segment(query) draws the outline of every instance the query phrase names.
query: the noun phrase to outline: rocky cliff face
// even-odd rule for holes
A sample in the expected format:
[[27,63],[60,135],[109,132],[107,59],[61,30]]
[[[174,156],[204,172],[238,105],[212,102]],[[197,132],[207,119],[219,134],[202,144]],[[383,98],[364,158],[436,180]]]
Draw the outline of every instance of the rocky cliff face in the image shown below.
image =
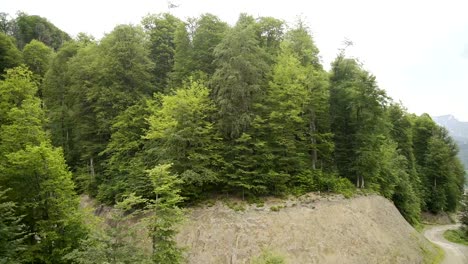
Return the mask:
[[287,263],[423,263],[436,254],[435,248],[406,222],[392,203],[384,198],[375,195],[346,199],[339,196],[321,196],[310,194],[299,199],[283,200],[268,200],[261,208],[254,205],[247,206],[244,211],[234,211],[221,202],[189,210],[189,219],[182,228],[177,238],[179,244],[187,248],[188,263],[231,263],[250,263],[251,258],[260,255],[263,250],[273,251],[283,256]]

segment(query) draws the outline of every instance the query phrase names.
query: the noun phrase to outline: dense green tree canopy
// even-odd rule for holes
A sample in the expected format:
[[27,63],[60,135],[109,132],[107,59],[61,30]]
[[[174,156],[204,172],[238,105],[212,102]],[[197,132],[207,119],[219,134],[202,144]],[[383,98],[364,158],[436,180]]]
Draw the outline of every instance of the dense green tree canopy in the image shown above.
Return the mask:
[[31,42],[26,45],[23,49],[23,58],[25,63],[33,73],[37,74],[38,76],[43,77],[48,69],[50,61],[52,56],[53,50],[41,42],[36,40],[32,40]]
[[22,63],[22,55],[15,45],[14,40],[13,38],[8,36],[3,33],[0,33],[0,74],[4,74],[4,70],[18,66]]
[[61,30],[54,25],[45,18],[35,15],[29,15],[23,12],[19,12],[16,17],[12,22],[12,35],[16,38],[18,47],[21,49],[27,44],[31,42],[34,39],[40,41],[44,43],[48,46],[56,50],[60,48],[66,41],[70,40],[70,36],[66,33]]
[[[448,131],[440,127],[426,114],[416,116],[392,101],[378,85],[377,77],[369,73],[358,59],[346,56],[346,50],[341,50],[328,72],[323,67],[318,49],[308,27],[300,20],[291,27],[281,20],[270,17],[253,17],[242,13],[234,26],[230,26],[211,13],[183,21],[171,14],[147,15],[139,25],[119,25],[99,41],[81,32],[74,40],[42,17],[20,13],[14,20],[0,13],[0,69],[4,74],[0,81],[0,257],[21,263],[91,263],[95,262],[130,263],[180,263],[184,257],[174,240],[177,230],[176,225],[183,220],[183,206],[221,195],[253,199],[266,195],[302,194],[312,191],[338,192],[348,197],[358,190],[377,193],[393,201],[408,222],[417,225],[422,210],[435,213],[456,211],[462,198],[465,170],[457,157],[458,148]],[[112,215],[112,224],[101,230],[83,220],[75,191],[124,210]],[[120,224],[136,215],[146,218],[148,238],[152,241],[152,251],[145,252],[123,242],[135,236]]]
[[60,262],[64,252],[72,250],[83,233],[81,226],[81,220],[77,212],[78,202],[73,190],[74,186],[61,150],[52,147],[47,135],[43,129],[45,116],[40,106],[40,100],[36,96],[37,87],[32,77],[32,73],[20,67],[8,70],[5,80],[0,82],[1,108],[0,116],[1,120],[0,131],[2,135],[0,142],[0,151],[2,155],[0,159],[0,185],[11,189],[7,197],[18,205],[17,214],[25,216],[22,220],[26,227],[27,232],[33,234],[28,241],[28,249],[24,255],[28,262],[41,263],[55,263]]

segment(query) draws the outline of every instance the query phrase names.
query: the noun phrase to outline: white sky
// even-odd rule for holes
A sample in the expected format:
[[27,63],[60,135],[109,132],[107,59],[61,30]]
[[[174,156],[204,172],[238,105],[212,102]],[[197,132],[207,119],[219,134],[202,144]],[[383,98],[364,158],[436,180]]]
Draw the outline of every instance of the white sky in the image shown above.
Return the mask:
[[[291,0],[285,1],[225,0],[172,0],[180,6],[170,12],[181,18],[193,17],[208,12],[233,25],[242,11],[255,16],[271,16],[293,22],[297,16],[302,16],[308,22],[326,68],[335,57],[345,38],[352,40],[355,44],[347,53],[360,59],[368,70],[377,76],[380,87],[386,90],[389,95],[397,101],[402,101],[409,111],[419,114],[426,112],[432,115],[453,114],[460,120],[468,121],[468,69],[468,1],[458,0],[394,0],[390,1],[372,0]],[[168,12],[168,0],[82,0],[78,1],[28,0],[0,0],[0,11],[13,15],[18,11],[45,17],[61,29],[74,36],[79,32],[86,32],[100,39],[104,33],[108,33],[118,24],[129,23],[138,24],[143,16],[150,13]]]

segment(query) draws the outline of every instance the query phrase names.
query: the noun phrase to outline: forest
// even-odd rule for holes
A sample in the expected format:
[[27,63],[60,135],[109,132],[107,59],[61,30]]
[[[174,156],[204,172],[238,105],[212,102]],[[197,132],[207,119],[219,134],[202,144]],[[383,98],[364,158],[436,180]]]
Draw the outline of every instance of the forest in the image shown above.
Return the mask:
[[[209,13],[184,21],[168,13],[148,15],[137,25],[119,25],[99,40],[82,33],[73,38],[42,17],[19,12],[13,19],[3,12],[0,16],[0,214],[0,263],[179,263],[182,255],[173,242],[174,226],[183,216],[183,208],[218,195],[238,197],[247,200],[270,196],[300,195],[312,191],[341,193],[347,197],[357,193],[377,193],[391,200],[410,224],[418,225],[422,210],[434,213],[456,211],[462,198],[465,170],[457,157],[458,148],[446,129],[437,125],[428,114],[417,116],[392,99],[379,86],[377,80],[358,59],[346,55],[347,42],[339,51],[329,70],[325,70],[309,27],[299,19],[292,25],[272,17],[256,17],[242,13],[234,26]],[[155,211],[149,224],[149,234],[153,243],[153,254],[145,260],[113,232],[97,237],[87,224],[79,206],[80,194],[86,194],[105,204],[119,206],[131,214],[144,210]]]

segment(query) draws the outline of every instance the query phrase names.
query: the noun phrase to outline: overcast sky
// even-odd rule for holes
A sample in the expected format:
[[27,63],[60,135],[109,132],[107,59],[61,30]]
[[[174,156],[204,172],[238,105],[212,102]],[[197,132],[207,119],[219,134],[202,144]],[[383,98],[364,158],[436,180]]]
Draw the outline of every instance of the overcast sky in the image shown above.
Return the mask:
[[[380,86],[396,101],[402,101],[409,111],[419,114],[426,112],[432,115],[452,114],[461,120],[468,122],[468,17],[466,13],[468,9],[468,1],[456,0],[430,1],[406,0],[381,1],[377,0],[290,0],[284,1],[226,0],[173,0],[179,7],[169,11],[180,18],[194,17],[204,13],[212,13],[233,25],[242,11],[255,16],[272,16],[292,23],[299,15],[308,22],[326,68],[335,57],[345,37],[355,43],[348,53],[352,56],[359,58],[364,64],[366,69],[376,76]],[[142,17],[150,13],[168,12],[168,0],[82,0],[78,1],[28,0],[1,0],[0,11],[13,15],[18,11],[45,17],[61,29],[74,36],[79,32],[89,33],[98,39],[113,29],[115,25],[126,23],[138,24]]]

